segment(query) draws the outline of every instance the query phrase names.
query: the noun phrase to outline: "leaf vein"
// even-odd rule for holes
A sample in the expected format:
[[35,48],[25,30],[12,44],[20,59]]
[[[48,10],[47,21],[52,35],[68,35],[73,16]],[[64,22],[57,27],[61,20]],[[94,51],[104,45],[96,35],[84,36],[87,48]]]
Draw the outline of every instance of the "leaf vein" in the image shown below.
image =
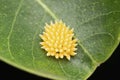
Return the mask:
[[95,19],[102,16],[108,15],[114,13],[120,13],[120,11],[113,11],[106,13],[102,14],[101,12],[101,14],[94,17],[86,20],[79,25],[82,25],[86,23]]
[[[39,30],[40,29],[37,29],[34,34],[32,42],[32,59],[33,61],[32,61],[34,69],[36,69],[35,66],[34,62],[35,62],[34,51],[33,53],[34,48],[34,44],[35,38]],[[40,24],[42,22],[45,16],[45,14],[41,19]],[[37,27],[40,28],[42,27]]]
[[97,62],[92,56],[86,48],[82,45],[80,41],[78,41],[79,46],[85,51],[83,52],[87,54],[86,55],[90,58],[94,65],[98,65],[100,63],[97,63]]
[[62,71],[66,76],[71,77],[68,73],[67,75],[67,73],[62,66],[60,62],[61,61],[58,62]]
[[101,33],[96,33],[92,35],[90,35],[90,36],[85,38],[85,39],[80,42],[82,42],[86,40],[91,37],[98,35],[100,35],[105,34],[109,36],[114,40],[114,37],[111,33],[107,32],[99,32]]
[[12,59],[14,59],[14,58],[11,51],[10,46],[10,38],[12,34],[15,23],[20,10],[23,2],[23,0],[21,0],[15,13],[15,15],[13,19],[10,31],[7,38],[8,40],[8,44],[7,42],[8,46],[8,50]]
[[40,5],[44,8],[42,9],[46,9],[44,10],[48,13],[56,20],[59,19],[57,17],[47,5],[42,2],[42,0],[36,0],[39,4]]

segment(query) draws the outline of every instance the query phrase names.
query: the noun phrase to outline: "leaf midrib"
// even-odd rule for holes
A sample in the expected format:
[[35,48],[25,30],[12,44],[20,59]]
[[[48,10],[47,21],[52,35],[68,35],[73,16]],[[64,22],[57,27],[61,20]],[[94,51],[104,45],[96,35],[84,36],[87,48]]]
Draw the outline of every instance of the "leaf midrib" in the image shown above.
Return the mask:
[[35,0],[37,1],[39,5],[41,5],[46,12],[50,14],[48,15],[50,15],[56,20],[58,20],[57,16],[56,16],[50,8],[48,8],[48,6],[41,1],[43,0]]

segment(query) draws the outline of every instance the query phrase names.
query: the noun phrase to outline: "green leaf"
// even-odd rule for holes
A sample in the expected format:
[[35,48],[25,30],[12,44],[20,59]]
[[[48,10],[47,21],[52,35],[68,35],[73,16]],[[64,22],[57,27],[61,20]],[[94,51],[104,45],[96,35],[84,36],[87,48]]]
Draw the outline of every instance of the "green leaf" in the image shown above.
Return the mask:
[[[54,79],[63,80],[63,79],[68,80],[84,80],[88,78],[100,64],[107,60],[112,54],[112,53],[115,49],[119,43],[120,39],[120,0],[0,0],[0,60],[4,61],[16,67],[34,74]],[[61,20],[71,27],[72,28],[74,28],[75,36],[75,37],[79,39],[78,46],[77,55],[71,58],[70,62],[66,59],[58,59],[58,60],[53,57],[47,57],[46,55],[46,51],[44,51],[39,44],[39,42],[43,40],[38,36],[44,31],[44,27],[45,23],[50,23],[50,21],[55,21],[56,19]]]

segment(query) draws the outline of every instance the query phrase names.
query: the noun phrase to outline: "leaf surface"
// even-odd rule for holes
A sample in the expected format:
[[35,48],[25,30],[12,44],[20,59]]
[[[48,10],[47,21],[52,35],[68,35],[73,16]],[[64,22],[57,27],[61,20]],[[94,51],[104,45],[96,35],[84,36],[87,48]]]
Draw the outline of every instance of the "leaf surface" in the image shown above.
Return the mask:
[[[54,79],[63,80],[63,79],[68,80],[84,80],[88,78],[100,64],[107,60],[112,54],[112,53],[119,43],[120,39],[120,0],[0,0],[0,60],[2,60],[12,65],[21,69],[37,75],[46,77]],[[58,59],[58,60],[53,57],[47,57],[46,55],[46,51],[43,50],[39,44],[42,40],[39,36],[44,30],[45,23],[50,23],[50,21],[54,21],[58,19],[59,20],[63,20],[70,28],[74,28],[75,37],[78,38],[77,55],[71,58],[70,62],[64,58],[65,59]]]

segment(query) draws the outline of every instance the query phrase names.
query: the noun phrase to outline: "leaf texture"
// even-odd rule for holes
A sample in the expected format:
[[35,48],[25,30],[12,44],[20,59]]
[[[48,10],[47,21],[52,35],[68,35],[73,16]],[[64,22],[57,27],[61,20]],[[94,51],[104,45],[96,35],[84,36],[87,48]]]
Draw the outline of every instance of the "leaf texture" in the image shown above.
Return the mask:
[[[119,43],[120,39],[120,1],[118,0],[0,0],[0,60],[7,62],[7,63],[26,71],[33,73],[37,75],[60,80],[86,80],[94,71],[97,67],[98,66],[109,58],[112,54],[112,53]],[[65,59],[58,59],[58,60],[52,57],[47,57],[46,55],[46,51],[44,51],[39,44],[39,42],[43,40],[39,38],[39,34],[41,34],[44,30],[45,23],[50,23],[50,21],[54,21],[56,20],[63,20],[70,28],[74,28],[75,36],[75,37],[79,39],[77,48],[78,48],[76,56],[71,58],[70,62],[64,58]]]

